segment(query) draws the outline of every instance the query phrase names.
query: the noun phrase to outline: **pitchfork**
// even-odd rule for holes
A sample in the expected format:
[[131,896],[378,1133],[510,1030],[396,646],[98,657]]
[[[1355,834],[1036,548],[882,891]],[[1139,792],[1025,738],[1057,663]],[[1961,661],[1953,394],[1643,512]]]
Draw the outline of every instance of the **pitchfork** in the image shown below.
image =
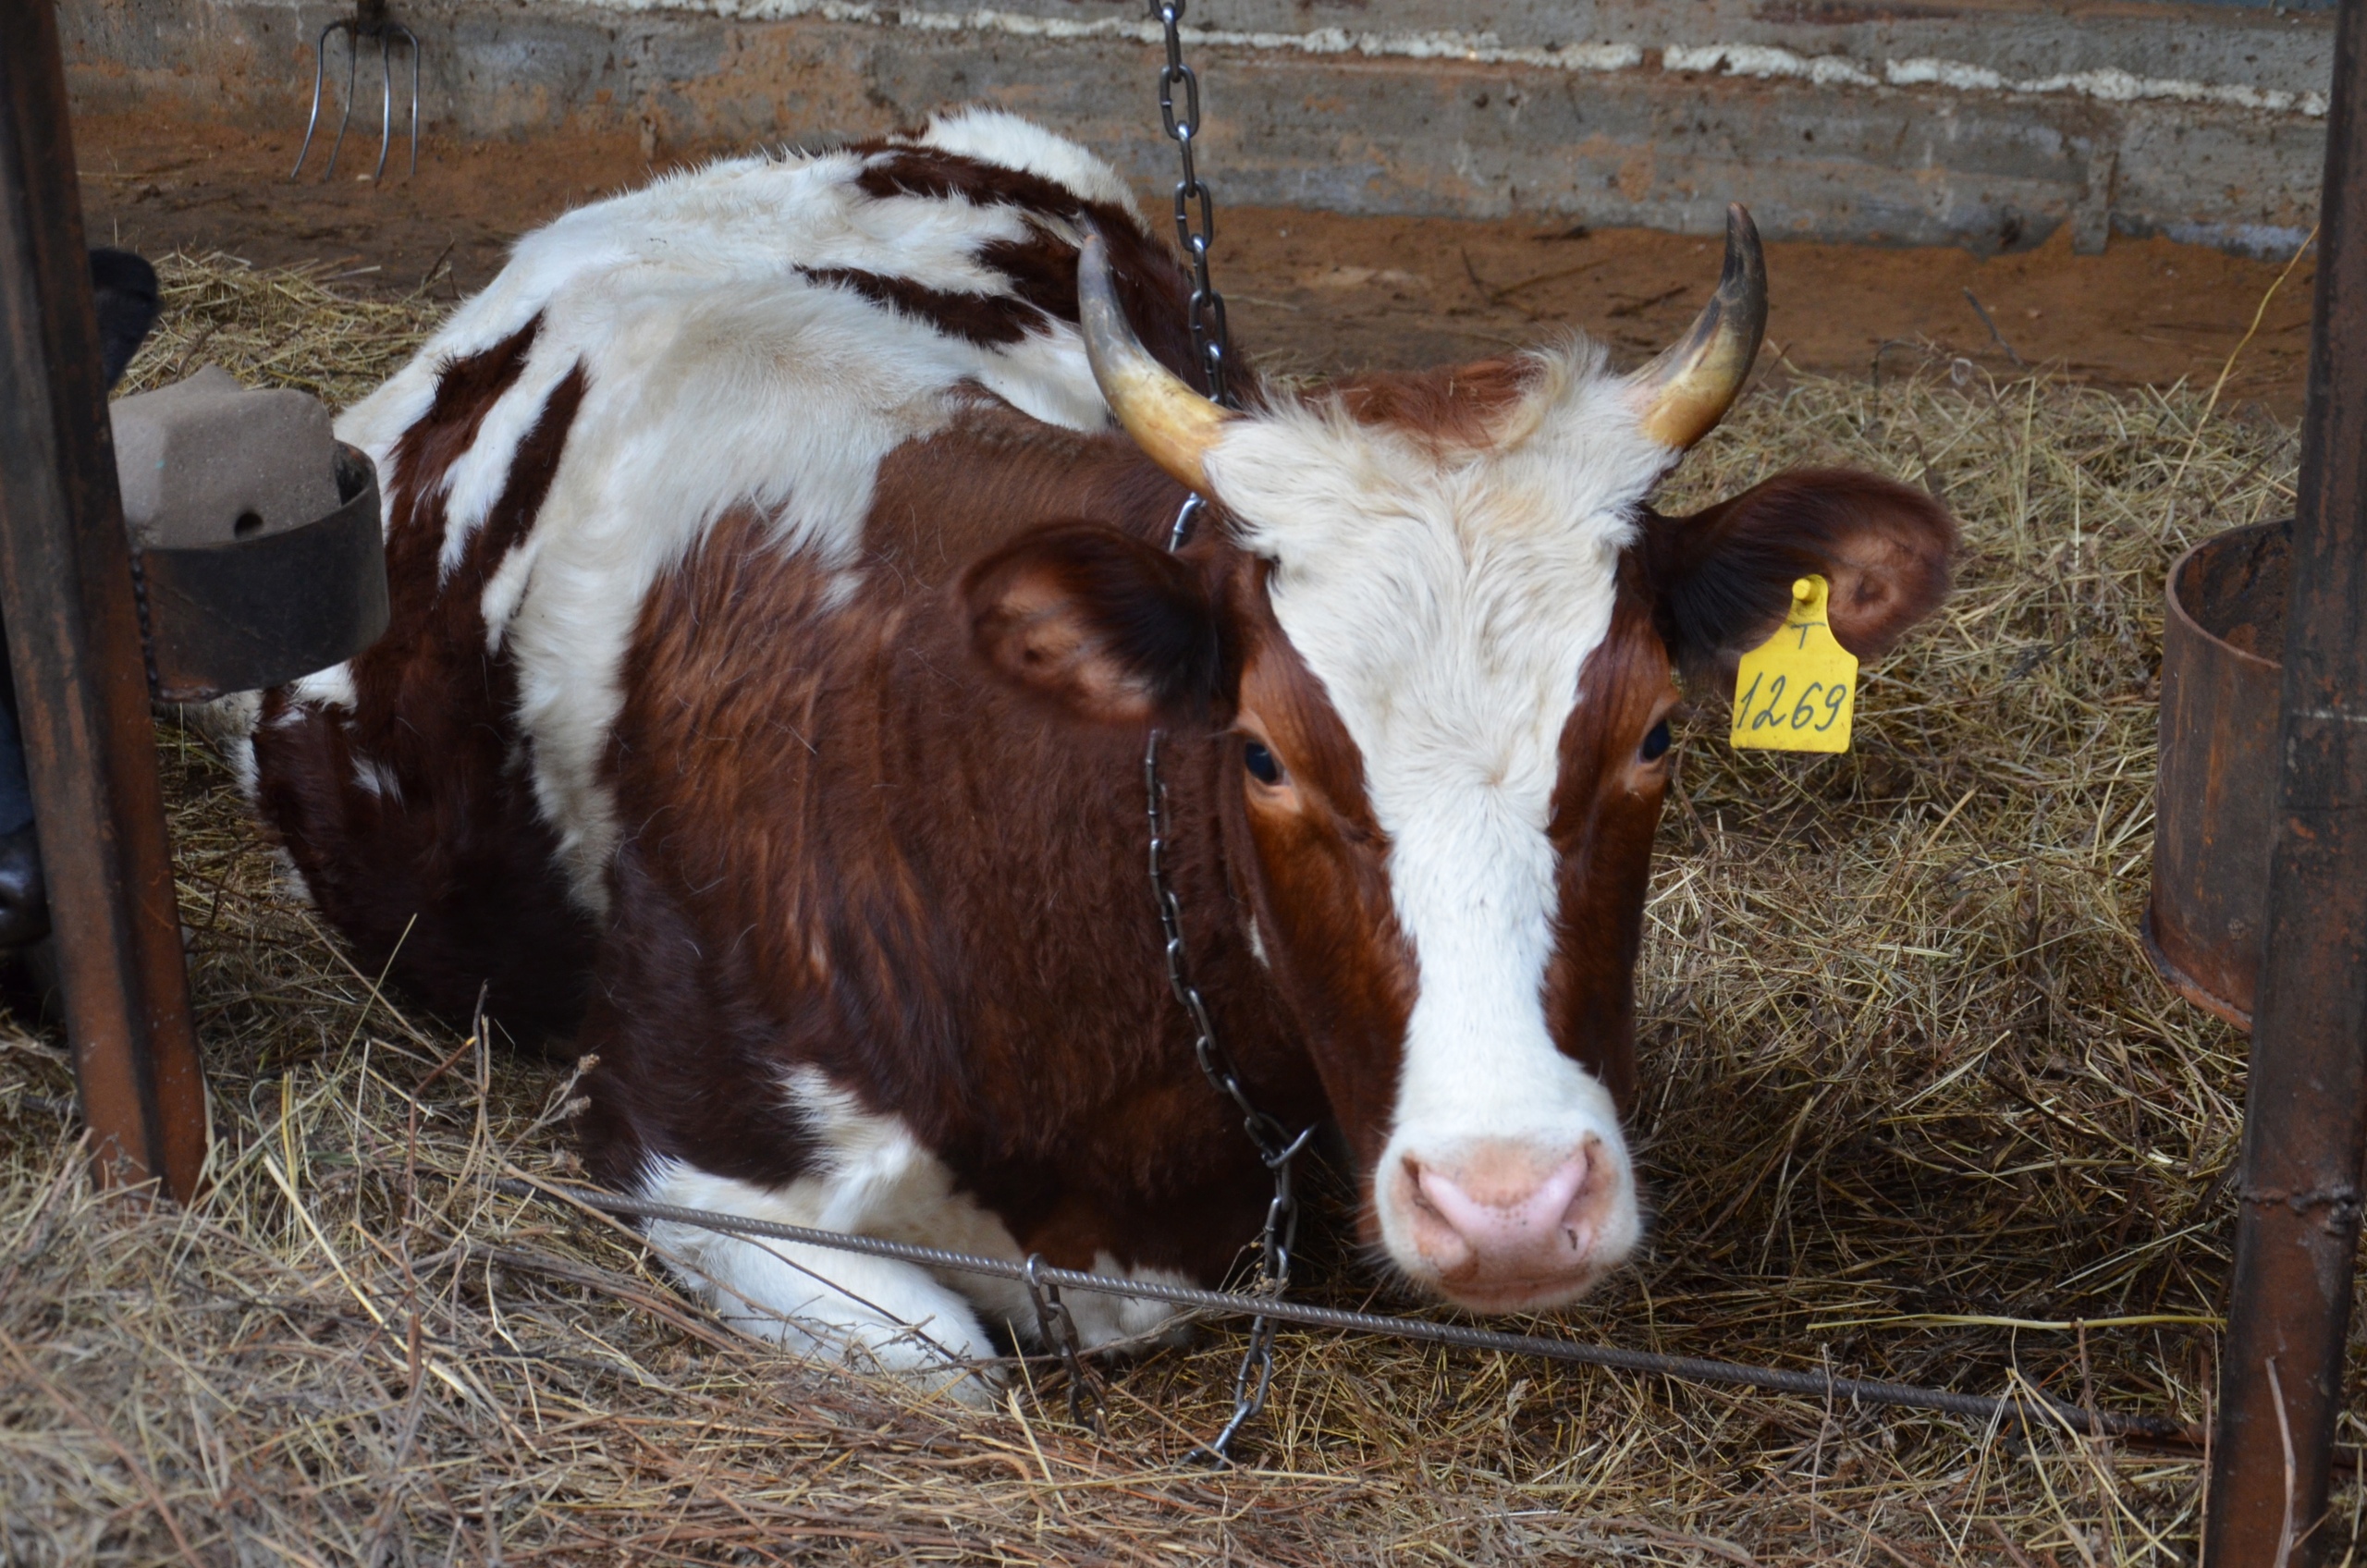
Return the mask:
[[364,38],[376,41],[380,48],[382,74],[382,146],[374,179],[382,178],[391,142],[392,73],[390,53],[398,41],[408,45],[411,55],[410,174],[415,178],[418,142],[420,43],[414,31],[388,16],[386,0],[356,0],[355,15],[333,21],[323,29],[316,46],[315,75],[310,119],[291,180],[300,176],[320,117],[325,77],[326,46],[329,37],[342,29],[349,38],[349,87],[344,111],[323,178],[332,177],[354,103],[360,43]]

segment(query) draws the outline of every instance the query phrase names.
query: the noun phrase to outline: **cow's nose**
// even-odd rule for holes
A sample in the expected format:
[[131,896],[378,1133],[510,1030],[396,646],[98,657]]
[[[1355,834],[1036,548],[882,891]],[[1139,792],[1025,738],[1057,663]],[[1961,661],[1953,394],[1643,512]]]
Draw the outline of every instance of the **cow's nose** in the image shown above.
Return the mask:
[[1451,1295],[1480,1307],[1515,1308],[1535,1296],[1564,1293],[1574,1278],[1591,1275],[1602,1267],[1596,1246],[1625,1177],[1617,1162],[1591,1134],[1557,1159],[1525,1147],[1479,1147],[1451,1166],[1428,1165],[1410,1156],[1404,1161],[1415,1245]]

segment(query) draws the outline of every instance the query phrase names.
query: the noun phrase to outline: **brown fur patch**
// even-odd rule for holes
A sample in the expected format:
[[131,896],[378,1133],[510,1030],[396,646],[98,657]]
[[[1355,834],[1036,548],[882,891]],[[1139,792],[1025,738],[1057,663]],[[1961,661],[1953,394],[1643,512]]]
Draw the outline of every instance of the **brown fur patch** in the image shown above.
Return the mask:
[[1560,738],[1560,766],[1548,832],[1556,851],[1559,900],[1555,949],[1545,977],[1548,1026],[1560,1048],[1604,1083],[1624,1113],[1634,1105],[1638,1078],[1634,1042],[1634,981],[1651,851],[1674,757],[1651,766],[1639,762],[1641,741],[1674,699],[1670,661],[1652,623],[1651,604],[1634,557],[1624,557],[1611,630],[1581,671],[1578,699]]
[[935,148],[872,141],[854,144],[850,151],[867,155],[865,164],[855,178],[856,189],[877,200],[907,195],[935,202],[957,198],[974,206],[1010,206],[1041,214],[1073,217],[1087,214],[1119,216],[1119,210],[1101,203],[1088,203],[1074,191],[1041,175]]
[[[850,149],[868,157],[853,184],[875,201],[911,197],[1014,208],[1038,220],[1023,238],[989,239],[979,247],[974,259],[1008,278],[1012,298],[954,294],[877,274],[844,275],[835,279],[947,332],[991,346],[1015,342],[1044,317],[1074,325],[1079,315],[1075,288],[1076,247],[1046,226],[1091,225],[1110,247],[1116,290],[1122,309],[1147,350],[1200,391],[1207,391],[1206,372],[1193,349],[1184,309],[1190,284],[1171,251],[1157,243],[1134,215],[1110,203],[1092,202],[1041,176],[942,151],[870,141]],[[1257,395],[1254,375],[1236,370],[1246,400]],[[1236,361],[1245,367],[1249,358],[1236,351]]]
[[[1289,1000],[1363,1177],[1367,1182],[1390,1133],[1405,1035],[1417,988],[1414,954],[1397,922],[1386,868],[1389,845],[1367,798],[1361,755],[1314,676],[1274,622],[1261,589],[1243,584],[1235,594],[1237,611],[1250,625],[1236,729],[1223,750],[1235,781],[1227,804],[1245,894],[1271,939],[1268,949],[1275,982]],[[1269,745],[1285,771],[1286,790],[1258,790],[1242,782],[1245,734]]]
[[1024,300],[1000,295],[937,289],[905,277],[848,268],[800,269],[814,281],[845,288],[876,303],[923,323],[944,335],[988,346],[1002,346],[1016,342],[1045,325],[1045,312]]
[[1334,398],[1357,423],[1394,429],[1435,450],[1478,449],[1497,443],[1513,410],[1536,386],[1539,371],[1535,361],[1511,355],[1432,371],[1374,373],[1343,381],[1325,389],[1321,396]]

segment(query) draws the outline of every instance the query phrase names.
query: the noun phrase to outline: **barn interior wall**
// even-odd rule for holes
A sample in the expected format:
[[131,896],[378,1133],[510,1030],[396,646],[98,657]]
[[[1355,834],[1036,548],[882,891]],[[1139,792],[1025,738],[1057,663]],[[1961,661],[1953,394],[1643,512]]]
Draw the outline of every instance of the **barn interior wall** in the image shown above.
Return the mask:
[[[1993,249],[2038,244],[2067,224],[2082,250],[2112,233],[2164,234],[2261,254],[2289,251],[2314,221],[2333,38],[2330,10],[2151,0],[1200,0],[1191,7],[1210,124],[1204,158],[1223,200],[1370,213],[1558,218],[1711,233],[1728,200],[1748,201],[1771,235]],[[423,39],[423,114],[430,129],[471,139],[638,127],[647,146],[794,141],[877,132],[957,102],[991,101],[1036,116],[1108,153],[1149,191],[1169,176],[1149,80],[1156,63],[1141,11],[1114,0],[929,0],[933,10],[834,0],[684,0],[643,6],[547,0],[395,0],[394,12]],[[314,39],[347,6],[280,0],[59,0],[72,88],[86,112],[166,106],[248,126],[300,124],[313,77]],[[364,46],[362,113],[377,110],[375,51]]]

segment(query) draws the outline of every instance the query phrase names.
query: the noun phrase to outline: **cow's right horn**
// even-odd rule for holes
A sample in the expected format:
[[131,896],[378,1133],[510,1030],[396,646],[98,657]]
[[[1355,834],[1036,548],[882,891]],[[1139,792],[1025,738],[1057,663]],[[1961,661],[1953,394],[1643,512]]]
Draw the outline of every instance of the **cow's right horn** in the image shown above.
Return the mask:
[[1080,325],[1091,368],[1099,388],[1119,422],[1145,454],[1171,476],[1199,494],[1208,493],[1202,462],[1225,425],[1239,415],[1202,397],[1154,358],[1139,344],[1117,300],[1107,245],[1098,233],[1088,233],[1080,252],[1078,276]]
[[1763,337],[1767,312],[1767,288],[1763,255],[1758,232],[1747,210],[1737,203],[1729,205],[1723,269],[1718,290],[1683,338],[1627,377],[1645,434],[1662,445],[1681,451],[1690,447],[1717,424],[1742,390]]

